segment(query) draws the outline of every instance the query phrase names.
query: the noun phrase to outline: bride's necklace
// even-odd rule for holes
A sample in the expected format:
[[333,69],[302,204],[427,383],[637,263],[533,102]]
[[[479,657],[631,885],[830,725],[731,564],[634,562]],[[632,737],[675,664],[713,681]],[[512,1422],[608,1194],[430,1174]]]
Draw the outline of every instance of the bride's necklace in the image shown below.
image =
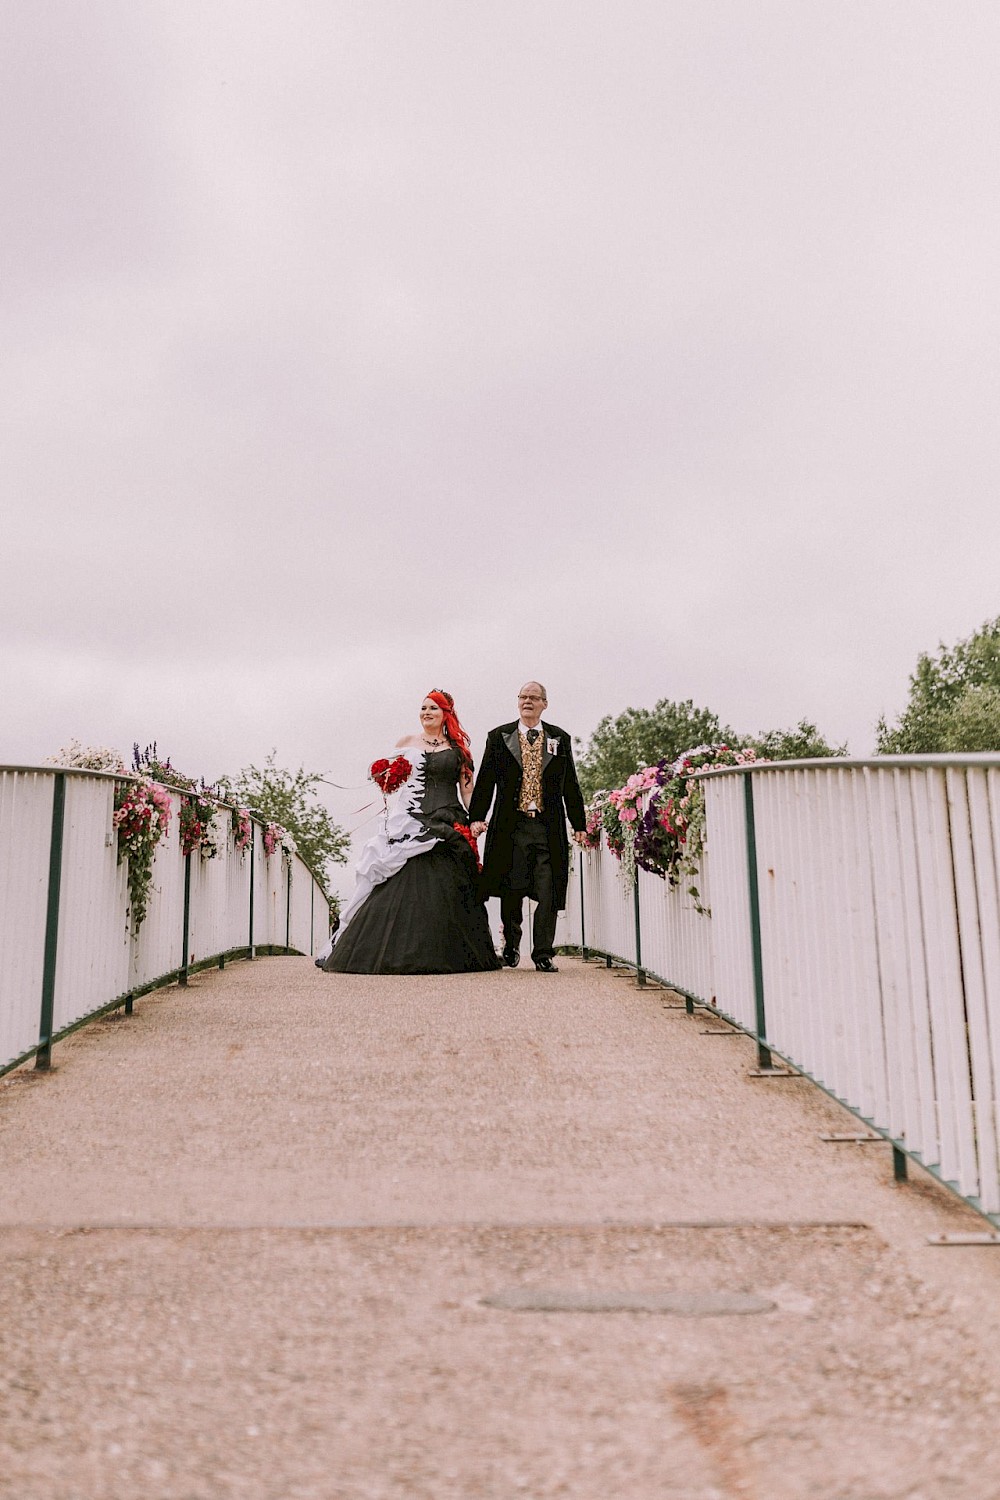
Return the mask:
[[431,747],[438,748],[446,742],[441,738],[430,738],[425,734],[421,734],[425,744]]

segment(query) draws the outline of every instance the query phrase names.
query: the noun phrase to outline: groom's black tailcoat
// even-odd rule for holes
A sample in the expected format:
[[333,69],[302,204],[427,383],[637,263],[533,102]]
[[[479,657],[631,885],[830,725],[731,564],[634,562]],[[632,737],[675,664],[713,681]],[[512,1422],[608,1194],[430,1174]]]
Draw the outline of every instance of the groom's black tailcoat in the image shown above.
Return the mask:
[[[485,821],[495,794],[495,805],[486,836],[482,888],[485,896],[500,894],[512,867],[514,834],[523,774],[519,730],[517,720],[490,731],[469,807],[470,822]],[[539,725],[542,737],[542,811],[540,818],[546,833],[553,878],[555,909],[565,908],[569,866],[566,819],[577,832],[585,829],[585,810],[573,759],[570,736],[560,728],[543,720]]]

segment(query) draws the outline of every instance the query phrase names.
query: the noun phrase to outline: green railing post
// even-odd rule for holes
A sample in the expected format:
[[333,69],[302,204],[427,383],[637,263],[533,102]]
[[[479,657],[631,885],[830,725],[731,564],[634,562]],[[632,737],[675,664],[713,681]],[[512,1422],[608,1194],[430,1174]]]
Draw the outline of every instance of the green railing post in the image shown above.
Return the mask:
[[249,893],[248,959],[253,960],[255,956],[254,947],[254,904],[256,824],[251,818],[251,836],[249,849],[250,869]]
[[638,984],[643,987],[646,983],[646,975],[642,966],[641,945],[640,909],[639,894],[639,871],[637,866],[634,871],[633,884],[636,967],[636,975]]
[[191,851],[184,856],[185,862],[183,914],[182,959],[178,982],[180,987],[186,987],[188,983],[190,906],[191,868]]
[[582,957],[585,962],[590,958],[586,940],[584,893],[584,850],[578,845],[577,857],[579,861],[580,922],[581,932],[581,947]]
[[744,773],[744,791],[748,884],[756,1022],[758,1046],[758,1065],[761,1070],[772,1070],[772,1054],[766,1042],[766,1023],[761,938],[758,872],[752,773],[748,771]]
[[65,775],[57,772],[54,776],[47,905],[39,1034],[39,1042],[36,1054],[36,1069],[47,1070],[51,1065],[51,1044],[53,1028],[55,982],[57,957],[65,810]]

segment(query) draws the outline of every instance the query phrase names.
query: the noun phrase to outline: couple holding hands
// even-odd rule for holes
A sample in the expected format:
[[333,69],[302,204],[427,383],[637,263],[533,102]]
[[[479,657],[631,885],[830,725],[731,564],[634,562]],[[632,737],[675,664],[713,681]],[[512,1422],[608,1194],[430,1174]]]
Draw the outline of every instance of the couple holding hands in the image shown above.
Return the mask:
[[[586,820],[568,733],[542,718],[548,699],[541,684],[528,681],[518,693],[518,718],[489,732],[480,770],[476,776],[468,736],[457,719],[452,696],[435,689],[420,704],[420,731],[399,740],[392,760],[375,761],[371,773],[387,797],[385,824],[365,845],[357,862],[355,891],[343,911],[332,949],[317,961],[328,972],[383,974],[474,972],[499,968],[483,902],[491,895],[500,896],[503,934],[502,964],[513,968],[519,963],[524,899],[536,900],[531,955],[537,971],[554,973],[553,946],[557,915],[565,904],[569,867],[567,817],[579,842]],[[483,867],[480,871],[476,839],[486,831]]]

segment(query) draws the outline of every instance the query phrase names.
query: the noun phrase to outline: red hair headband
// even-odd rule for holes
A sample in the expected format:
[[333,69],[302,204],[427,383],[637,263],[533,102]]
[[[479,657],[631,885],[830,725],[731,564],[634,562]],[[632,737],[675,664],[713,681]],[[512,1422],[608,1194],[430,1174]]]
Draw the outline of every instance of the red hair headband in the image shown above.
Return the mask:
[[454,701],[451,695],[440,690],[432,690],[425,696],[443,711],[443,725],[446,736],[456,749],[464,765],[471,771],[473,766],[471,751],[471,743],[469,737],[461,725],[454,711]]

